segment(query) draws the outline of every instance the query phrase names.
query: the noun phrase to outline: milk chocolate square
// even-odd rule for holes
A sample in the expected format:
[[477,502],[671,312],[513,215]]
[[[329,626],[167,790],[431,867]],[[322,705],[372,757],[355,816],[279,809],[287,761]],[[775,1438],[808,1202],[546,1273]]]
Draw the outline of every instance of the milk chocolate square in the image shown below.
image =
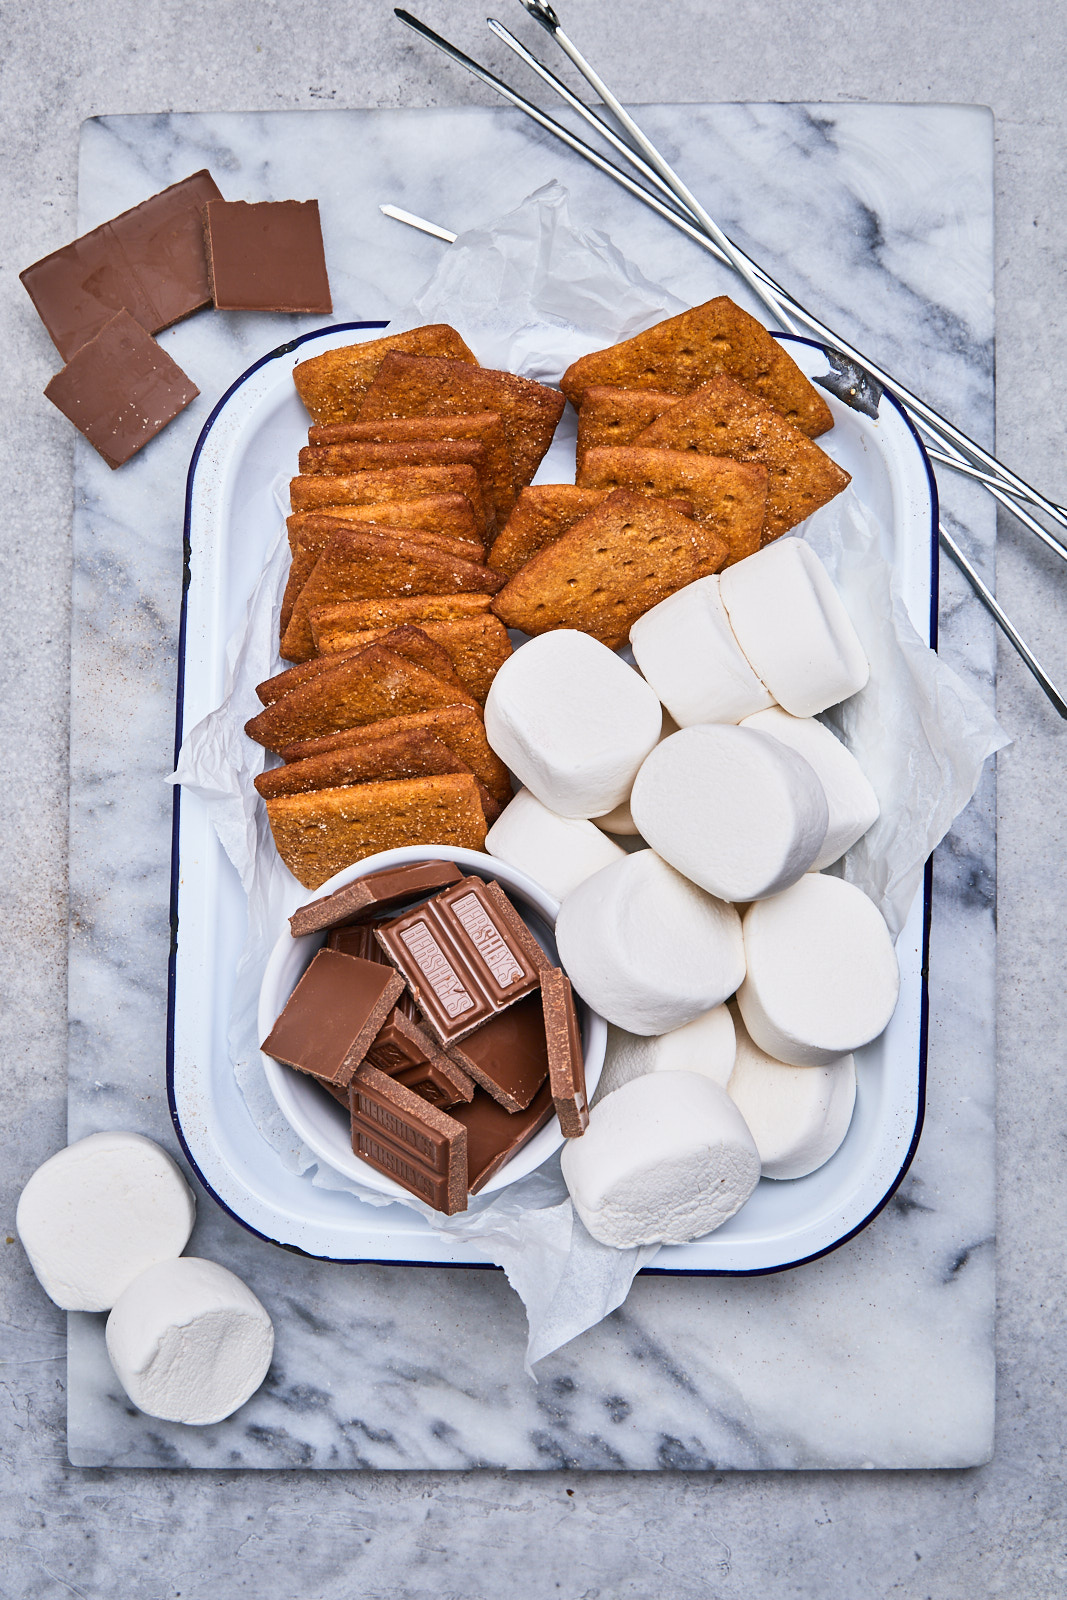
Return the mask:
[[448,1215],[467,1209],[466,1129],[453,1118],[365,1062],[349,1085],[353,1150],[356,1155],[393,1179],[432,1207]]
[[211,200],[204,209],[209,274],[214,304],[218,309],[284,312],[330,313],[332,309],[317,200],[249,203]]
[[74,354],[66,366],[52,378],[43,392],[88,439],[112,469],[119,467],[147,443],[200,393],[183,371],[130,314],[123,309]]
[[380,869],[360,877],[330,894],[299,908],[289,919],[293,937],[363,921],[461,881],[463,875],[453,862],[435,861],[409,863]]
[[552,1118],[553,1104],[550,1086],[547,1080],[525,1111],[511,1114],[480,1089],[476,1089],[471,1104],[455,1107],[447,1114],[467,1130],[467,1176],[470,1194],[478,1193],[504,1164]]
[[540,994],[534,993],[493,1017],[465,1038],[449,1047],[449,1056],[479,1086],[510,1113],[525,1111],[549,1075],[549,1059]]
[[473,1095],[473,1083],[466,1073],[446,1055],[418,1022],[398,1005],[392,1011],[367,1052],[366,1062],[435,1105],[444,1108],[460,1103],[469,1103]]
[[380,963],[369,962],[334,951],[320,949],[298,983],[261,1049],[281,1062],[340,1088],[348,1085],[402,991],[404,985],[396,973]]
[[581,1137],[588,1125],[589,1116],[581,1033],[570,981],[561,970],[554,968],[542,974],[541,991],[551,1093],[562,1131],[567,1138]]
[[212,302],[204,242],[202,207],[221,195],[208,171],[200,170],[26,268],[20,276],[61,356],[67,361],[120,311],[125,310],[150,334],[158,332]]

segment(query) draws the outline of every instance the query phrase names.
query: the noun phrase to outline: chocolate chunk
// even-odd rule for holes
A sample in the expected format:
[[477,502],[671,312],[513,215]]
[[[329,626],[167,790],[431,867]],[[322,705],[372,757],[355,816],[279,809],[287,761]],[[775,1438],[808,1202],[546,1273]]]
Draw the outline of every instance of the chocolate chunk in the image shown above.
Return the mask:
[[52,378],[43,393],[67,416],[113,469],[119,467],[147,443],[197,396],[200,390],[130,314],[123,309],[76,352],[66,366]]
[[397,974],[379,963],[365,961],[333,951],[320,950],[304,973],[261,1049],[285,1064],[342,1088],[349,1083],[404,987]]
[[211,200],[204,209],[209,273],[214,303],[218,309],[331,313],[332,303],[326,268],[317,200],[250,203]]
[[448,1115],[465,1128],[467,1135],[468,1184],[471,1193],[477,1193],[512,1156],[550,1120],[554,1109],[550,1087],[547,1080],[526,1110],[513,1114],[508,1112],[487,1094],[476,1088],[471,1105],[455,1107]]
[[367,1052],[366,1062],[442,1109],[472,1099],[473,1084],[465,1072],[444,1054],[423,1028],[398,1005],[391,1013]]
[[375,931],[388,956],[403,974],[434,1035],[445,1047],[471,1033],[495,1015],[538,987],[539,969],[528,946],[535,942],[526,929],[520,939],[513,924],[519,919],[508,901],[506,916],[500,907],[500,896],[491,896],[490,885],[471,876]]
[[350,1087],[353,1152],[436,1209],[449,1215],[467,1208],[467,1129],[442,1111],[368,1064],[361,1065]]
[[589,1117],[581,1034],[570,981],[558,968],[542,974],[541,991],[551,1093],[562,1131],[567,1138],[580,1137],[588,1125]]
[[203,235],[202,207],[221,195],[209,173],[202,169],[26,268],[20,276],[61,356],[67,361],[123,309],[149,333],[156,333],[212,302]]
[[549,1058],[540,995],[534,993],[495,1016],[467,1037],[449,1047],[450,1056],[480,1087],[510,1113],[522,1112],[530,1105],[549,1073]]
[[462,881],[462,873],[453,863],[445,861],[426,861],[385,868],[358,878],[339,889],[298,909],[289,920],[293,937],[363,921]]

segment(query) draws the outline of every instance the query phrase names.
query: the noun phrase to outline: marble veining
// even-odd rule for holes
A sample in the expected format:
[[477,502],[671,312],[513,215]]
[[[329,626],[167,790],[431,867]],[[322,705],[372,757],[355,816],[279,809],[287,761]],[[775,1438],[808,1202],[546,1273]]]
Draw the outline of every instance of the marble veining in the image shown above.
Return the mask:
[[[621,1310],[524,1376],[522,1308],[498,1271],[326,1265],[282,1251],[245,1233],[203,1193],[191,1250],[227,1263],[250,1283],[276,1319],[277,1353],[266,1386],[236,1417],[209,1429],[182,1429],[137,1414],[107,1366],[100,1317],[69,1318],[69,1453],[75,1465],[224,1467],[725,1469],[964,1466],[987,1459],[992,1445],[994,786],[990,775],[936,857],[928,1100],[924,1138],[905,1184],[870,1229],[830,1256],[797,1271],[747,1280],[639,1277]],[[77,449],[71,758],[70,1138],[113,1125],[143,1131],[175,1150],[164,1086],[172,742],[184,479],[190,451],[212,405],[249,363],[317,319],[200,314],[161,337],[203,392],[191,408],[128,467],[113,475],[87,447]],[[711,105],[644,108],[642,120],[727,229],[822,318],[988,443],[992,432],[992,123],[983,110],[955,107]],[[551,177],[570,189],[575,222],[605,230],[648,277],[692,302],[739,288],[715,262],[507,111],[448,111],[169,115],[96,119],[83,129],[79,224],[85,228],[204,164],[229,198],[320,198],[337,320],[388,317],[426,278],[442,247],[379,216],[387,199],[458,230],[503,212]],[[942,569],[941,649],[953,666],[992,699],[994,644],[985,616],[949,568]],[[942,478],[944,510],[979,566],[992,568],[995,522],[979,490]]]

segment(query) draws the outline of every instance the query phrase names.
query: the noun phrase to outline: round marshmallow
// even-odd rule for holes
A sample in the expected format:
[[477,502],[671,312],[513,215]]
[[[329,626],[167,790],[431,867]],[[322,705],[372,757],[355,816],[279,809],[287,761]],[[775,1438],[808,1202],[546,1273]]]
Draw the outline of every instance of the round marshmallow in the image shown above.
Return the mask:
[[593,1109],[583,1138],[567,1141],[561,1159],[563,1175],[580,1219],[594,1239],[618,1249],[654,1243],[681,1243],[705,1235],[725,1223],[749,1198],[761,1174],[758,1151],[741,1115],[721,1085],[698,1073],[672,1071],[644,1076],[623,1086]]
[[173,1159],[150,1139],[129,1132],[95,1133],[59,1151],[35,1171],[23,1190],[16,1213],[16,1229],[38,1279],[48,1296],[64,1310],[95,1311],[109,1310],[129,1284],[147,1268],[180,1255],[189,1238],[195,1217],[195,1198]]
[[605,1061],[594,1099],[595,1104],[627,1082],[651,1072],[686,1071],[700,1073],[726,1088],[735,1060],[735,1021],[726,1005],[719,1005],[693,1021],[668,1033],[650,1037],[641,1037],[609,1024]]
[[641,835],[658,854],[699,886],[725,901],[749,901],[780,892],[807,872],[824,842],[828,819],[827,801],[818,777],[805,759],[769,735],[725,724],[707,724],[682,730],[657,746],[642,764],[631,793],[631,810]]
[[820,874],[809,874],[778,896],[754,903],[745,913],[743,924],[747,972],[736,999],[747,1030],[757,1045],[774,1059],[796,1066],[826,1065],[877,1037],[890,1021],[899,991],[899,970],[888,928],[874,904],[860,889],[840,879]]
[[773,698],[752,667],[735,636],[721,598],[719,576],[712,575],[685,586],[644,614],[631,628],[630,644],[640,669],[680,727],[709,722],[733,723],[773,704]]
[[270,1364],[274,1343],[273,1325],[261,1302],[236,1275],[216,1263],[190,1256],[157,1264],[139,1275],[117,1300],[106,1323],[106,1345],[113,1369],[132,1403],[148,1415],[193,1425],[206,1425],[220,1421],[242,1406],[262,1383]]
[[720,596],[742,650],[776,701],[795,716],[809,717],[853,695],[868,682],[869,664],[854,627],[832,581],[815,552],[801,539],[786,536],[723,571],[720,581]]
[[872,825],[879,815],[879,804],[873,788],[853,755],[831,730],[812,718],[797,718],[777,706],[745,719],[740,726],[765,733],[783,742],[805,759],[814,770],[824,790],[828,807],[828,826],[823,844],[811,866],[811,871],[818,871],[838,860]]
[[597,639],[573,630],[554,630],[523,644],[497,671],[485,705],[485,728],[490,745],[542,804],[563,817],[586,818],[607,813],[627,798],[638,768],[659,737],[662,719],[661,705],[652,689],[637,673]]
[[662,1034],[694,1020],[732,995],[745,974],[740,919],[735,909],[702,892],[649,849],[629,854],[584,881],[562,904],[555,930],[560,960],[582,998],[608,1020],[638,1035]]
[[528,874],[559,902],[590,875],[623,856],[625,852],[590,821],[563,817],[549,810],[528,790],[522,788],[505,808],[486,836],[486,851]]
[[738,1017],[736,1061],[727,1088],[751,1132],[761,1159],[761,1176],[777,1180],[802,1178],[825,1164],[841,1145],[851,1121],[857,1091],[854,1057],[849,1053],[824,1066],[795,1067],[775,1060],[754,1044]]

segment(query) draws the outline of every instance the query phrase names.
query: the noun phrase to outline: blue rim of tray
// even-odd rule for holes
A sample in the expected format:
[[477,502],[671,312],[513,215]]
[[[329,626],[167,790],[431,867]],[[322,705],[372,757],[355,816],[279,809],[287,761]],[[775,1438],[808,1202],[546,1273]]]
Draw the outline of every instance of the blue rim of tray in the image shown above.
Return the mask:
[[[318,1255],[259,1231],[238,1214],[210,1185],[189,1147],[177,1111],[174,1087],[174,1037],[178,927],[180,785],[174,784],[173,792],[166,1066],[167,1095],[171,1121],[183,1152],[202,1187],[228,1216],[254,1236],[294,1254],[344,1265],[368,1263],[449,1270],[503,1270],[490,1262],[436,1262],[361,1256],[350,1258]],[[766,1276],[798,1268],[836,1251],[868,1227],[890,1201],[906,1175],[917,1150],[925,1118],[929,1012],[929,955],[932,908],[932,856],[926,863],[923,882],[923,919],[918,1077],[915,1123],[910,1143],[896,1175],[880,1200],[857,1225],[820,1251],[771,1267],[746,1269],[645,1267],[640,1275],[695,1277],[743,1277]],[[304,343],[327,334],[383,329],[389,325],[385,320],[346,322],[312,330],[268,352],[240,375],[223,394],[206,421],[192,453],[188,474],[183,532],[183,577],[178,646],[174,758],[176,764],[184,733],[184,694],[188,591],[190,586],[192,493],[196,468],[213,425],[232,396],[261,368],[289,354]],[[931,648],[937,649],[939,583],[938,540],[939,505],[936,478],[919,433],[897,397],[887,388],[882,397],[898,412],[915,441],[927,475],[931,500],[929,637]],[[819,341],[775,332],[777,341],[826,349]]]

